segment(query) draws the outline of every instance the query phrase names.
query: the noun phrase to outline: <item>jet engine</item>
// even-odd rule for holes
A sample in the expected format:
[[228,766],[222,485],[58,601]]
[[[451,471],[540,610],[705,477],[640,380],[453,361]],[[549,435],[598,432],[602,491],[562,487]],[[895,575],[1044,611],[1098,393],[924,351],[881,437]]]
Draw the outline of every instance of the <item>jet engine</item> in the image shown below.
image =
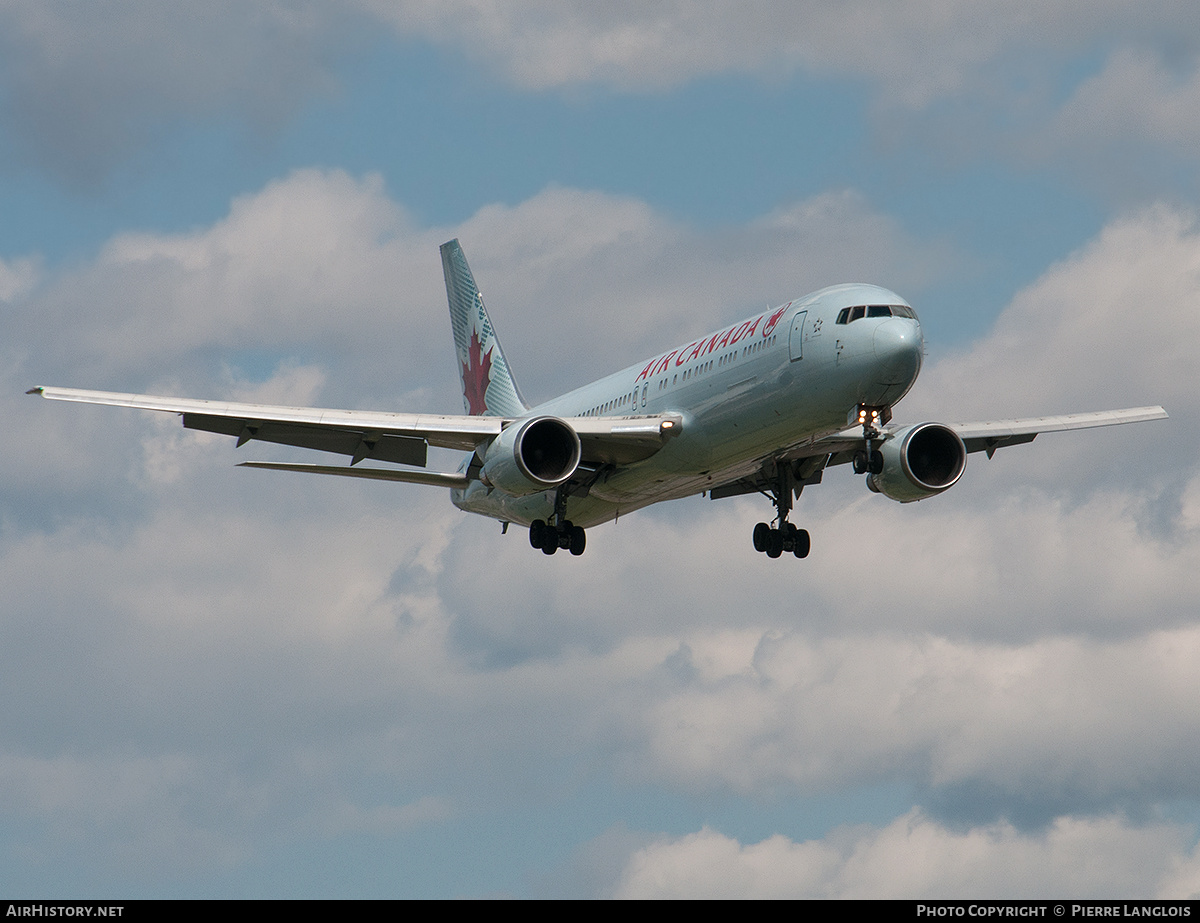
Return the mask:
[[568,423],[556,417],[544,416],[521,421],[509,426],[488,446],[480,473],[483,483],[514,496],[525,496],[555,487],[569,479],[578,467],[581,456],[581,443],[578,435]]
[[967,452],[963,441],[952,429],[942,424],[927,422],[903,428],[895,432],[880,445],[878,450],[883,458],[882,471],[867,476],[868,489],[901,502],[910,502],[936,495],[955,484],[965,469]]

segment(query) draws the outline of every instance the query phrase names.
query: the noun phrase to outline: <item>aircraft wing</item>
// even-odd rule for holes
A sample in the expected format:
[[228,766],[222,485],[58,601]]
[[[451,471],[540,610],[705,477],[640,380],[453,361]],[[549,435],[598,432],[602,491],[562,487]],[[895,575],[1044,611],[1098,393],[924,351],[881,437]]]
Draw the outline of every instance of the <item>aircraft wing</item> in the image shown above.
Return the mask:
[[[1165,419],[1169,416],[1160,405],[1119,410],[991,421],[946,424],[962,439],[968,453],[984,451],[990,458],[998,448],[1032,442],[1041,433],[1073,430]],[[794,472],[794,489],[797,496],[804,485],[820,483],[824,468],[834,465],[850,463],[856,452],[865,448],[861,427],[853,427],[799,446],[768,461],[760,472],[723,483],[710,490],[710,496],[715,499],[771,490],[771,473],[781,463],[792,463]],[[884,429],[890,434],[905,429],[907,425],[890,424]]]
[[[1118,410],[990,421],[946,424],[962,439],[968,453],[984,451],[991,457],[998,448],[1032,442],[1041,433],[1065,431],[1148,421],[1169,418],[1162,406],[1153,406]],[[831,456],[827,464],[850,463],[854,452],[864,447],[861,428],[855,427],[817,441],[798,458],[826,452]],[[891,424],[884,429],[889,432],[896,432],[904,426]]]
[[1000,447],[1031,442],[1039,433],[1074,430],[1148,421],[1169,418],[1162,406],[1153,406],[1120,410],[973,423],[949,424],[964,442],[968,452],[986,451],[989,457]]
[[[202,400],[39,386],[28,392],[48,399],[98,404],[181,414],[186,428],[238,437],[238,447],[251,439],[348,455],[352,465],[366,459],[425,467],[428,446],[469,451],[499,435],[515,418],[488,416],[413,414],[279,406]],[[658,450],[669,436],[679,432],[683,420],[677,413],[640,417],[584,417],[566,419],[581,437],[583,462],[594,465],[627,463],[648,457]],[[459,486],[446,481],[409,478],[415,482]],[[295,466],[282,470],[316,470],[325,466]],[[405,481],[396,475],[380,478]]]

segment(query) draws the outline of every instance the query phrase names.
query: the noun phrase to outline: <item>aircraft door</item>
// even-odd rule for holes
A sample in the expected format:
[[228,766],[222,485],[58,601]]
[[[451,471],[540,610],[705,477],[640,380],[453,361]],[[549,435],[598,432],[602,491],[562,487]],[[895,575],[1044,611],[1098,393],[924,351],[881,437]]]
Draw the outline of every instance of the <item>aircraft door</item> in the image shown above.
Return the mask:
[[798,311],[794,316],[790,334],[789,343],[791,361],[796,361],[802,359],[802,355],[805,323],[806,323],[807,311]]

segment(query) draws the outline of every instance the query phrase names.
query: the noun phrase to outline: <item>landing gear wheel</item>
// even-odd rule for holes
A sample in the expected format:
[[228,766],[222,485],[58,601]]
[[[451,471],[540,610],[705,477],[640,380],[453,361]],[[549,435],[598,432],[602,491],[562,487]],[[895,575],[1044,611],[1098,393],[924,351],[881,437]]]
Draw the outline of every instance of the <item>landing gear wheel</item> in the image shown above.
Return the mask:
[[[760,487],[760,492],[769,497],[775,506],[777,528],[762,521],[754,526],[752,537],[755,550],[766,554],[771,558],[778,558],[787,553],[801,559],[809,554],[811,543],[809,533],[789,521],[789,515],[793,507],[793,499],[798,496],[804,484],[818,480],[819,467],[801,466],[788,462],[777,462],[764,466],[760,476],[766,483],[766,489]],[[857,451],[853,459],[856,472],[861,467],[864,472],[872,460],[866,451]]]
[[884,467],[884,460],[881,452],[873,450],[869,453],[859,450],[853,455],[853,470],[855,474],[881,474]]
[[583,527],[576,526],[566,518],[566,509],[568,494],[568,485],[560,485],[555,494],[553,512],[548,522],[540,519],[533,521],[530,525],[530,543],[532,547],[539,548],[547,555],[553,555],[560,549],[569,550],[571,554],[577,556],[582,554],[586,545],[586,535]]

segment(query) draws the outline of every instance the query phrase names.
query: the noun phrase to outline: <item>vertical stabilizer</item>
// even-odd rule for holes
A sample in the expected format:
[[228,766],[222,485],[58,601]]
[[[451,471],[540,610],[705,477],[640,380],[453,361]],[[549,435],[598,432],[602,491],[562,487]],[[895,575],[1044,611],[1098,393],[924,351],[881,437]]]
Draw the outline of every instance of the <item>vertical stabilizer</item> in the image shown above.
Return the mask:
[[528,409],[520,395],[459,242],[456,238],[440,247],[465,408],[469,415],[520,416]]

